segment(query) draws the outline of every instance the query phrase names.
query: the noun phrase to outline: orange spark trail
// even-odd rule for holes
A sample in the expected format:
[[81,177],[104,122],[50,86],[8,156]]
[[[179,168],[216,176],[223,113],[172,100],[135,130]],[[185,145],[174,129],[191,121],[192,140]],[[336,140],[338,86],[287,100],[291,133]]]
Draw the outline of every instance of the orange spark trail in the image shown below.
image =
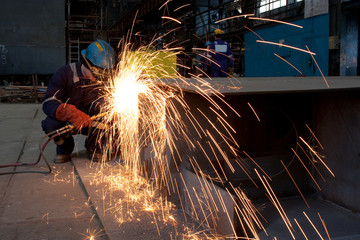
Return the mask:
[[303,147],[297,142],[297,146],[300,147],[300,148],[308,159],[310,160],[308,161],[312,163],[310,164],[312,164],[314,168],[322,179],[323,179],[324,182],[326,182],[325,178],[323,176],[319,170],[316,166],[313,160],[307,153]]
[[219,99],[224,103],[228,106],[226,107],[228,107],[239,117],[241,117],[241,115],[228,103],[222,98],[218,97],[218,99]]
[[273,205],[277,210],[286,226],[293,239],[295,240],[295,236],[294,236],[292,231],[293,228],[290,221],[287,216],[278,199],[272,189],[270,185],[267,181],[266,178],[261,176],[255,168],[254,170],[258,176],[262,183],[266,191],[267,191],[269,200],[271,201]]
[[295,24],[282,21],[273,19],[263,18],[253,17],[249,17],[249,19],[254,20],[261,20],[273,22],[284,24],[292,26],[299,28],[303,28],[304,27],[296,24]]
[[[250,221],[252,219],[259,228],[264,230],[265,234],[268,235],[266,230],[265,228],[258,217],[257,214],[259,214],[265,222],[267,222],[266,220],[261,214],[254,206],[251,202],[247,197],[245,193],[239,188],[240,189],[235,188],[230,181],[230,185],[236,194],[238,198],[238,199],[242,204],[243,208],[246,209],[246,213],[248,214],[243,214],[241,210],[241,214],[244,215],[248,215]],[[238,209],[240,209],[240,207],[237,201],[234,201],[234,202]],[[255,236],[257,236],[256,232],[252,234]],[[253,226],[253,224],[250,225]]]
[[289,62],[277,54],[275,53],[273,54],[276,56],[287,63],[291,66],[297,71],[301,74],[299,75],[303,75],[303,73],[293,65]]
[[307,144],[301,136],[300,139],[311,151],[317,158],[318,159],[319,159],[322,164],[323,164],[333,177],[335,177],[334,173],[330,170],[330,169],[325,163],[319,156],[310,146],[308,143]]
[[254,31],[246,26],[244,26],[244,27],[253,33],[257,36],[262,40],[264,41],[264,39]]
[[250,157],[250,155],[244,151],[242,152],[258,167],[267,177],[271,182],[271,177],[262,169],[260,165],[258,165],[258,163]]
[[[313,55],[311,55],[311,56],[320,72],[328,88],[329,88],[329,85],[323,73],[318,64]],[[310,53],[310,51],[307,45],[306,46],[307,49]]]
[[311,225],[317,233],[322,240],[324,240],[324,239],[320,233],[311,220],[303,210],[303,213],[307,219],[310,223]]
[[298,222],[294,217],[294,220],[297,225],[302,233],[306,240],[308,240],[307,236],[306,235]]
[[[212,166],[217,175],[218,175],[219,179],[221,179],[221,178],[217,170],[216,171],[216,167],[213,164],[210,158],[207,154],[205,150],[202,146],[201,143],[197,142],[198,144],[198,145],[205,156],[206,158]],[[226,179],[227,181],[226,175],[222,167],[221,166],[220,162],[216,156],[216,159],[218,163],[218,164],[220,167],[223,174],[223,175]],[[209,144],[211,148],[213,147]]]
[[191,5],[190,3],[188,4],[186,4],[175,9],[174,12],[175,12],[183,8]]
[[298,186],[295,181],[286,167],[286,166],[281,159],[280,161],[284,167],[286,171],[290,177],[298,191],[306,204],[309,209],[310,207],[307,202],[304,196]]
[[160,6],[158,10],[162,10],[160,9],[162,8],[168,4],[171,0],[167,0],[162,6]]
[[181,173],[179,174],[183,183],[183,185],[185,189],[191,204],[193,210],[195,215],[196,219],[199,220],[199,217],[198,217],[196,209],[192,199],[189,191],[184,178],[183,177]]
[[242,165],[238,159],[237,158],[235,162],[240,166],[240,167],[243,171],[253,183],[257,189],[258,188],[259,188],[255,182],[249,174],[247,170],[246,170],[244,166],[242,166]]
[[[192,189],[195,196],[198,202],[198,204],[200,207],[200,209],[203,215],[204,219],[204,220],[209,227],[210,225],[208,221],[208,217],[207,217],[203,208],[203,203],[202,205],[201,197],[200,199],[195,188],[194,186]],[[199,182],[201,181],[198,174],[196,174]]]
[[325,224],[325,222],[322,218],[319,212],[318,211],[318,215],[322,223],[324,228],[329,240],[331,240],[329,233]]
[[182,22],[174,18],[166,16],[161,16],[162,19],[166,19],[171,20],[178,23],[179,24],[183,23]]
[[291,149],[296,156],[299,160],[310,176],[318,188],[320,190],[321,190],[320,186],[318,184],[315,179],[310,172],[306,166],[296,152],[292,147]]
[[225,21],[236,18],[239,18],[243,17],[245,18],[249,16],[254,16],[254,14],[242,14],[244,15],[239,15],[226,18],[216,21],[215,24]]
[[321,148],[324,150],[324,148],[321,144],[317,137],[316,137],[314,133],[307,124],[305,124],[306,126],[312,134],[315,139]]
[[280,43],[270,42],[271,41],[256,40],[256,42],[275,45],[282,47],[285,47],[300,51],[307,53],[311,55],[316,55],[316,53],[314,53],[308,50],[306,50],[299,48],[284,44]]
[[251,108],[254,114],[260,123],[260,118],[258,116],[251,104],[248,102],[249,107]]

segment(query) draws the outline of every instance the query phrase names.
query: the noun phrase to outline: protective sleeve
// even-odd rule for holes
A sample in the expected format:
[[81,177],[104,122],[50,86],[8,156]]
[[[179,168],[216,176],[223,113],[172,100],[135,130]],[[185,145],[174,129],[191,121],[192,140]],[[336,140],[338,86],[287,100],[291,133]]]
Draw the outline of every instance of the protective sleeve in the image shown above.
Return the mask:
[[66,67],[63,67],[54,73],[49,82],[48,87],[42,102],[42,107],[45,114],[50,117],[55,118],[56,118],[56,112],[59,106],[62,102],[65,97],[66,88],[67,74]]

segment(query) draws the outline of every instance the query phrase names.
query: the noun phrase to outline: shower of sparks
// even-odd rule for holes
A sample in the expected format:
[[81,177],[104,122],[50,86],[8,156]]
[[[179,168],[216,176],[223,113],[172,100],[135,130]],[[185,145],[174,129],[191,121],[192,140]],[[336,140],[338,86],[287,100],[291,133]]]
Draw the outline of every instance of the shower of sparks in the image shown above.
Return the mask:
[[[123,43],[119,57],[119,62],[113,75],[106,83],[103,93],[104,105],[102,111],[105,115],[102,120],[104,125],[108,126],[107,130],[100,133],[98,139],[103,148],[103,158],[119,158],[119,166],[111,167],[111,174],[103,174],[107,164],[101,164],[98,172],[94,174],[92,184],[102,184],[103,215],[112,213],[119,225],[129,221],[139,221],[140,213],[149,213],[153,218],[154,227],[160,236],[160,223],[179,224],[174,213],[176,206],[168,200],[167,196],[177,196],[182,209],[185,221],[189,221],[185,212],[190,213],[199,225],[194,229],[183,228],[183,239],[214,239],[225,238],[248,239],[259,239],[258,232],[263,231],[267,234],[259,212],[239,186],[234,186],[229,180],[224,167],[235,173],[234,165],[238,164],[251,181],[258,187],[250,175],[257,176],[265,189],[265,193],[276,208],[291,235],[295,239],[293,226],[269,182],[271,178],[261,166],[247,152],[242,151],[261,171],[263,176],[255,169],[250,169],[238,160],[239,146],[234,135],[237,131],[227,122],[229,110],[240,117],[239,113],[225,102],[224,97],[211,83],[194,74],[192,83],[158,60],[174,57],[181,52],[180,48],[152,51],[149,45],[134,49],[130,43]],[[211,106],[206,111],[198,108],[192,112],[185,101],[181,86],[189,86]],[[199,184],[199,189],[186,184],[186,178],[181,171],[185,162],[189,164]],[[233,232],[231,236],[217,236],[215,227],[219,224],[219,212],[225,213],[221,223],[230,226]],[[213,171],[207,173],[198,162],[196,154],[190,155],[195,151],[200,152],[209,163]],[[287,45],[258,40],[258,42],[271,44],[287,47],[315,55],[315,53]],[[229,212],[224,198],[231,199],[234,207],[232,216]],[[232,217],[237,217],[243,235],[240,237]],[[281,162],[308,206],[308,204],[284,163]],[[90,239],[95,239],[95,232],[91,231],[86,236]],[[182,24],[179,20],[164,16],[163,18]],[[216,184],[223,185],[225,194],[221,193]],[[252,106],[248,103],[259,122],[260,119]],[[301,139],[314,155],[315,151],[302,139]],[[215,99],[226,105],[226,109],[222,108]],[[144,151],[150,154],[149,159],[144,159]],[[208,116],[208,112],[216,115],[215,119]],[[207,49],[193,48],[193,50],[210,51]],[[316,154],[317,158],[326,166],[320,156]],[[292,149],[299,160],[303,163],[297,153]],[[166,1],[160,8],[164,7],[170,1]],[[217,21],[219,22],[235,18],[234,17]],[[305,236],[298,222],[295,221]],[[241,15],[246,17],[251,15]],[[171,175],[175,171],[175,176]],[[179,146],[180,141],[183,145]]]
[[[166,52],[170,57],[176,51],[150,51],[148,46],[133,50],[129,44],[123,46],[118,66],[114,75],[108,82],[104,90],[104,99],[106,104],[102,110],[106,115],[103,120],[105,125],[110,127],[99,136],[99,141],[105,140],[103,144],[104,157],[119,157],[122,167],[114,168],[111,174],[103,175],[101,170],[94,177],[93,184],[107,183],[107,188],[102,189],[104,214],[112,211],[119,224],[136,219],[140,211],[151,212],[154,216],[154,223],[159,234],[159,218],[163,222],[176,222],[171,212],[175,209],[174,205],[167,200],[165,192],[171,194],[179,191],[179,179],[187,192],[186,204],[192,208],[196,218],[200,223],[200,228],[206,231],[188,231],[189,236],[201,235],[216,239],[212,227],[216,225],[218,211],[225,211],[226,221],[232,226],[233,236],[237,235],[231,215],[226,211],[224,198],[213,185],[213,181],[220,182],[227,179],[224,170],[220,173],[214,164],[213,168],[216,173],[216,179],[203,172],[195,157],[190,157],[189,160],[201,186],[200,192],[186,187],[186,182],[181,173],[181,162],[175,161],[171,155],[181,159],[176,138],[182,137],[190,151],[200,148],[212,165],[212,157],[217,158],[217,166],[221,167],[221,162],[225,162],[233,172],[235,171],[225,150],[223,144],[219,144],[219,138],[229,148],[228,152],[235,154],[234,147],[239,147],[231,134],[236,131],[226,122],[227,113],[214,101],[213,97],[221,99],[222,95],[211,87],[209,83],[200,78],[196,78],[196,83],[189,83],[176,73],[171,75],[160,63],[152,64],[159,58],[159,54]],[[263,228],[257,216],[257,211],[238,187],[232,187],[231,192],[235,193],[236,198],[232,197],[229,189],[227,194],[233,199],[245,199],[240,203],[236,203],[236,211],[242,218],[243,229],[251,229],[252,237],[250,233],[246,239],[252,239],[258,230]],[[215,125],[209,117],[199,109],[201,121],[191,113],[183,98],[183,94],[179,85],[190,85],[211,105],[210,110],[214,113],[221,127]],[[197,140],[191,138],[186,122],[191,122],[201,139],[207,139],[206,147]],[[151,155],[150,159],[145,160],[140,156],[143,149],[148,149]],[[178,171],[180,178],[172,177],[170,165]],[[211,132],[202,123],[204,119],[215,132]],[[122,196],[119,200],[113,192],[121,192]],[[207,148],[211,148],[211,153],[207,153]],[[185,111],[185,115],[180,115],[181,111]],[[160,72],[163,78],[157,77]],[[172,82],[170,86],[166,81]]]

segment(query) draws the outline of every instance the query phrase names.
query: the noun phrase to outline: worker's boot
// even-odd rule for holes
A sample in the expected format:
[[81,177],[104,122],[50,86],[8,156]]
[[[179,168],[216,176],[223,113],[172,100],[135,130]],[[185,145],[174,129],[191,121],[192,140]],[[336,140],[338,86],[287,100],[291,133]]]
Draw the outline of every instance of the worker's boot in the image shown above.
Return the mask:
[[59,164],[71,161],[71,157],[70,154],[56,154],[56,155],[54,159],[54,163]]
[[54,163],[59,164],[71,161],[71,152],[73,151],[74,145],[74,141],[73,137],[70,134],[66,135],[66,136],[54,139],[55,144],[57,145],[56,148],[56,155],[54,159]]

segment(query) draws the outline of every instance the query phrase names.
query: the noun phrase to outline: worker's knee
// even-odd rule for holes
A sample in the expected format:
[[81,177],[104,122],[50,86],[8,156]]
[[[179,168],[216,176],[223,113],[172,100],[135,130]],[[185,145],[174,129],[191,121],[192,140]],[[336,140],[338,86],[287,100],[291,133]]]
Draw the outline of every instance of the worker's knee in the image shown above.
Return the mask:
[[65,126],[66,124],[66,122],[58,121],[58,120],[53,118],[47,117],[46,119],[41,122],[41,125],[43,130],[46,134],[59,129]]

